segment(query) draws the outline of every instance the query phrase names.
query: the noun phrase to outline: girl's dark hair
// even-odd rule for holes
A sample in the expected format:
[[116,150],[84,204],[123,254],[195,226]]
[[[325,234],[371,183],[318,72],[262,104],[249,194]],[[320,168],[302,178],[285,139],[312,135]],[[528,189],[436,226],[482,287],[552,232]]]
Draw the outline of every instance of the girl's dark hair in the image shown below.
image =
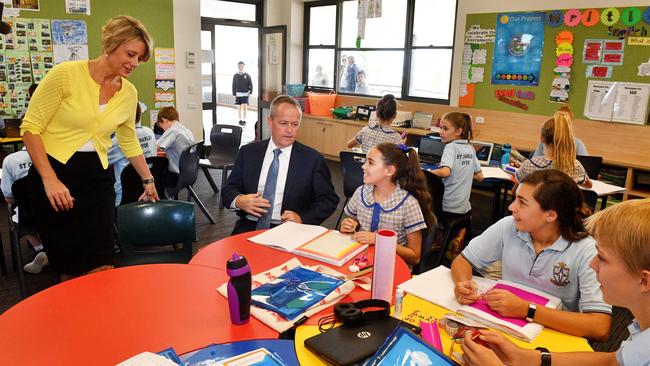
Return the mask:
[[469,114],[460,112],[449,112],[442,116],[442,120],[446,120],[450,122],[455,128],[462,128],[461,138],[470,141],[473,139],[473,133],[472,128],[471,117]]
[[396,117],[397,108],[395,98],[392,94],[385,94],[382,99],[378,101],[376,111],[378,117],[380,121],[388,121]]
[[421,209],[428,228],[432,229],[437,222],[437,220],[432,210],[432,200],[429,192],[426,178],[421,170],[417,153],[414,149],[408,147],[406,152],[393,143],[381,143],[374,146],[381,154],[385,165],[392,165],[396,167],[396,174],[392,177],[392,181],[398,183],[404,189],[413,195],[417,200]]
[[140,103],[136,103],[135,124],[136,122],[136,124],[140,122],[142,113],[141,110]]
[[570,241],[576,241],[584,238],[589,235],[582,220],[591,214],[591,210],[584,204],[582,194],[580,189],[573,179],[566,174],[558,170],[552,169],[536,171],[526,176],[520,183],[535,186],[534,197],[544,211],[552,210],[556,212],[561,234],[566,239]]

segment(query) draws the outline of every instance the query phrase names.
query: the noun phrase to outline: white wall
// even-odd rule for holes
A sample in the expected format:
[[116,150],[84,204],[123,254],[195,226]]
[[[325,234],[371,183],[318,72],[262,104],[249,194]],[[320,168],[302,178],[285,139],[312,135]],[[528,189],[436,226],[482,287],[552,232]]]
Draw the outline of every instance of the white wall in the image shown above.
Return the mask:
[[303,32],[304,5],[302,0],[266,0],[265,5],[265,26],[287,25],[287,58],[286,62],[287,72],[287,83],[298,83],[302,82],[303,48],[303,41],[304,37]]
[[458,0],[458,6],[455,41],[453,67],[450,103],[453,107],[458,105],[458,94],[460,82],[460,73],[462,62],[462,53],[464,42],[464,31],[466,27],[466,15],[477,13],[490,13],[514,11],[557,10],[576,8],[580,9],[614,7],[635,6],[639,6],[639,0],[572,0],[568,1],[548,0],[544,1],[532,0],[511,0],[489,1],[467,0]]
[[[181,118],[182,123],[191,130],[197,140],[202,138],[203,134],[202,119],[202,109],[200,55],[201,46],[200,41],[200,0],[174,0],[173,4],[174,10],[174,39],[176,58],[176,106]],[[196,55],[196,66],[188,69],[185,64],[185,51],[193,51]]]

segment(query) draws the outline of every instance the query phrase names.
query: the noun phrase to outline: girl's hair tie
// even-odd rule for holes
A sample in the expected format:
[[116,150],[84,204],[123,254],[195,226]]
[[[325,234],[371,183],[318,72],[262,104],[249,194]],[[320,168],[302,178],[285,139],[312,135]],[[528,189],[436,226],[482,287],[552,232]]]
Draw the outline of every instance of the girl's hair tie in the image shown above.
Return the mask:
[[409,147],[402,143],[398,144],[396,144],[396,147],[405,153],[408,153],[410,149]]

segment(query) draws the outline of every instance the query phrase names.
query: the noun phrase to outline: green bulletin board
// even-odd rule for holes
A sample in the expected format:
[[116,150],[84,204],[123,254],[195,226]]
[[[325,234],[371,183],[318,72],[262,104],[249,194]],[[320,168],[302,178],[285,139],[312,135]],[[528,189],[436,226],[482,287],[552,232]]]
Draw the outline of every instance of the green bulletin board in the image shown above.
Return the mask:
[[[60,19],[82,20],[86,22],[88,33],[88,50],[90,60],[96,57],[101,53],[102,43],[101,28],[109,18],[119,15],[129,15],[135,17],[143,23],[153,38],[155,47],[174,48],[173,11],[173,0],[90,0],[90,15],[71,14],[66,13],[65,0],[40,0],[40,11],[21,10],[19,18]],[[155,72],[153,52],[148,62],[141,64],[127,79],[137,87],[139,100],[145,103],[150,111],[154,105],[154,93],[163,91],[155,89]],[[142,118],[143,124],[149,125],[149,113],[145,112]]]
[[[650,76],[637,76],[639,65],[650,62],[650,27],[647,16],[650,12],[646,7],[637,7],[641,15],[637,23],[631,27],[624,24],[622,18],[610,27],[599,21],[594,26],[588,27],[579,22],[577,26],[570,27],[563,23],[553,28],[546,23],[544,31],[544,40],[539,82],[539,86],[495,85],[491,84],[492,64],[495,42],[471,45],[472,47],[487,50],[485,65],[472,65],[472,68],[476,66],[484,67],[484,81],[475,83],[473,108],[546,115],[550,115],[560,108],[561,104],[549,101],[551,85],[555,76],[554,69],[556,65],[556,36],[563,31],[570,31],[573,35],[573,63],[571,67],[569,99],[568,103],[576,118],[587,118],[583,115],[587,93],[588,80],[650,83]],[[582,63],[584,39],[625,40],[623,65],[612,67],[611,77],[602,79],[586,78],[587,64]],[[496,29],[499,13],[467,14],[466,31],[477,24],[482,29]],[[498,100],[494,92],[505,89],[513,90],[521,96],[530,97],[530,92],[534,92],[534,100],[513,98],[528,106],[528,110],[521,109]],[[631,36],[644,37],[645,45],[629,45],[626,34],[632,32]],[[622,7],[617,10],[623,15],[627,8]],[[600,15],[606,9],[596,9]],[[578,9],[582,14],[589,9]],[[564,15],[567,10],[557,9]],[[550,11],[546,11],[547,17]]]

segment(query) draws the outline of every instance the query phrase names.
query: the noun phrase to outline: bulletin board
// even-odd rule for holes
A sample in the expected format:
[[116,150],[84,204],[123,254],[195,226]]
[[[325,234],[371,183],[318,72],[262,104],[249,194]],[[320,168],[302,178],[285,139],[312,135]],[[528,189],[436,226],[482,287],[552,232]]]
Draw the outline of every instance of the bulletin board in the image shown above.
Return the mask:
[[[20,9],[18,18],[2,17],[6,21],[12,24],[22,20],[29,24],[31,19],[39,19],[34,23],[38,36],[42,35],[41,28],[47,22],[51,28],[53,20],[83,21],[87,30],[88,58],[92,59],[97,57],[100,53],[102,48],[102,41],[101,28],[109,18],[119,15],[129,15],[135,17],[143,23],[153,38],[155,47],[160,47],[173,50],[174,44],[173,15],[173,0],[89,0],[90,15],[69,13],[66,10],[66,0],[40,0],[38,10]],[[155,107],[155,95],[164,91],[156,88],[156,70],[153,51],[150,60],[142,64],[128,77],[129,81],[135,85],[138,91],[138,99],[146,104],[150,111]],[[7,56],[13,53],[3,47],[0,53],[0,73],[3,69],[8,74],[8,64],[10,60]],[[13,67],[12,72],[21,72],[27,69],[20,66],[34,60],[14,60],[19,67]],[[42,39],[31,40],[29,36],[27,42],[42,45]],[[144,125],[148,124],[149,118],[148,111],[142,118]],[[1,43],[6,46],[7,37],[0,35]],[[50,59],[37,58],[44,66]],[[42,55],[37,52],[31,52],[31,58]],[[27,82],[19,86],[27,88],[31,82]],[[174,92],[174,88],[166,88],[165,92]],[[32,78],[38,79],[38,75],[33,75]],[[26,82],[28,76],[22,75]],[[4,14],[9,14],[6,8]],[[17,114],[13,113],[8,116]]]
[[[617,109],[620,101],[625,108],[645,107],[644,111],[634,110],[636,123],[614,119],[612,121],[645,124],[648,119],[648,93],[650,86],[650,6],[590,9],[562,9],[546,11],[512,12],[467,15],[459,105],[465,107],[546,115],[552,115],[564,102],[568,103],[576,118],[611,121],[613,119],[597,114],[596,98],[616,89],[616,85],[625,87],[618,90]],[[518,57],[523,61],[514,66],[507,63]]]

